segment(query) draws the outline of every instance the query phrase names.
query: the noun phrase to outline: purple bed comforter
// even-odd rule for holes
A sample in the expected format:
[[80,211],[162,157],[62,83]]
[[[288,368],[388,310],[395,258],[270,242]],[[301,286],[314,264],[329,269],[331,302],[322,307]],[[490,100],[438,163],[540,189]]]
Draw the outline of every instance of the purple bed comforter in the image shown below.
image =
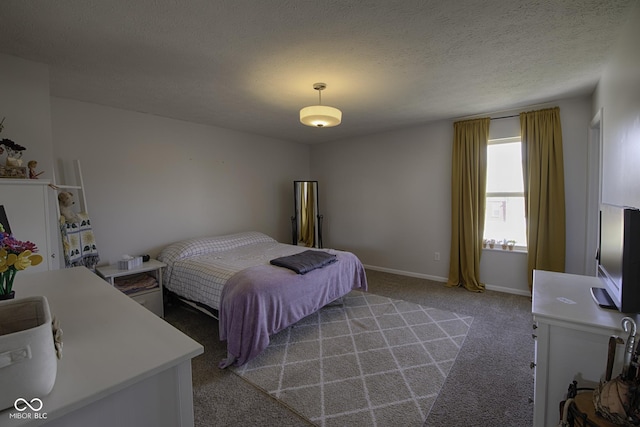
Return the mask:
[[232,364],[240,366],[260,354],[268,345],[270,341],[269,337],[311,314],[330,302],[347,294],[353,289],[367,290],[366,274],[360,261],[353,253],[336,251],[337,261],[324,267],[313,270],[302,276],[288,269],[271,265],[261,265],[248,268],[237,273],[229,279],[223,289],[219,314],[220,339],[227,342],[227,359],[220,362],[220,367],[224,368]]

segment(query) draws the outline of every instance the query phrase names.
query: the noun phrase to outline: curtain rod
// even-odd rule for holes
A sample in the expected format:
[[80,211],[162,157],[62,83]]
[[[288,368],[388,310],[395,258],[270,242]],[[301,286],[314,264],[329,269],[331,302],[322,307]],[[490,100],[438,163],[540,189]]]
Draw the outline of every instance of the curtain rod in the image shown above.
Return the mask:
[[[516,110],[514,109],[507,110],[503,110],[490,112],[491,113],[478,114],[471,116],[462,117],[451,119],[455,122],[460,121],[472,120],[489,116],[492,114],[507,113]],[[544,103],[531,105],[521,108],[522,111],[531,111],[534,109],[542,109],[553,108],[557,107],[557,104],[553,102]],[[494,120],[510,118],[519,117],[520,113],[515,114],[497,117],[490,117],[490,120]]]
[[519,117],[519,114],[515,114],[513,115],[504,116],[500,117],[490,118],[490,120],[496,120],[510,118]]

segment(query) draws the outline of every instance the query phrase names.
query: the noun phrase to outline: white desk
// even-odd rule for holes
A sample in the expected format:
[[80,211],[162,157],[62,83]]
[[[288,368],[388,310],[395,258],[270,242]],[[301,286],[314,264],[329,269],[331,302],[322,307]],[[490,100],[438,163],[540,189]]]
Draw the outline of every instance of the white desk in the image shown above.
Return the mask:
[[[596,385],[604,374],[606,369],[609,336],[618,335],[626,341],[629,335],[622,330],[621,319],[626,316],[619,312],[600,308],[594,301],[589,291],[592,286],[601,287],[600,278],[535,270],[534,274],[532,308],[535,329],[533,333],[536,337],[535,348],[534,427],[557,426],[560,419],[558,405],[565,398],[569,384],[575,379],[580,387]],[[620,373],[623,346],[618,346],[616,362],[613,372],[614,377]],[[633,315],[634,320],[640,325],[640,315]]]
[[32,426],[45,424],[50,427],[97,426],[194,426],[191,368],[191,359],[204,351],[202,346],[83,267],[17,276],[14,287],[17,298],[42,294],[47,297],[52,315],[59,319],[63,332],[63,358],[58,361],[57,378],[52,392],[46,396],[16,396],[28,399],[38,397],[44,402],[39,415],[46,414],[47,419],[11,419],[10,414],[17,412],[13,407],[0,412],[0,426]]

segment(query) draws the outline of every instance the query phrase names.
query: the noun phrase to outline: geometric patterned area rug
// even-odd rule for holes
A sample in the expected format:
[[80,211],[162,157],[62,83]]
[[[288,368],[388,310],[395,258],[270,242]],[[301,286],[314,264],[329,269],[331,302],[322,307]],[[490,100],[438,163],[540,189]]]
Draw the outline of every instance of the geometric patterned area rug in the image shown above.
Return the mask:
[[343,303],[327,306],[272,337],[269,345],[263,353],[243,366],[232,368],[233,372],[274,397],[311,422],[321,427],[344,426],[421,426],[427,417],[466,337],[473,318],[359,291],[353,291],[344,298]]

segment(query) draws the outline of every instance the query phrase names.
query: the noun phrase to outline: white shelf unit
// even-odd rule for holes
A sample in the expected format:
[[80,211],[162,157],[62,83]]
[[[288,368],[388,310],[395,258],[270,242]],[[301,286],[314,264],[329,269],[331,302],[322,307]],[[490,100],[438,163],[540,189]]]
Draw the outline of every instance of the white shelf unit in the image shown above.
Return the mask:
[[162,270],[166,264],[151,258],[149,261],[143,263],[141,266],[126,270],[119,269],[117,265],[111,265],[96,268],[96,272],[103,278],[108,281],[111,285],[115,285],[116,279],[120,277],[125,277],[143,273],[148,273],[154,275],[159,287],[141,291],[133,294],[127,294],[131,298],[160,317],[164,317],[163,295]]
[[[73,162],[75,176],[73,180],[77,183],[76,185],[64,184],[59,184],[55,182],[55,173],[54,178],[52,185],[57,191],[68,191],[75,194],[78,198],[79,208],[80,212],[83,212],[89,215],[87,204],[82,171],[80,161],[76,159]],[[60,219],[60,211],[56,195],[56,204],[57,214],[56,218]],[[62,169],[60,173],[64,172]]]

